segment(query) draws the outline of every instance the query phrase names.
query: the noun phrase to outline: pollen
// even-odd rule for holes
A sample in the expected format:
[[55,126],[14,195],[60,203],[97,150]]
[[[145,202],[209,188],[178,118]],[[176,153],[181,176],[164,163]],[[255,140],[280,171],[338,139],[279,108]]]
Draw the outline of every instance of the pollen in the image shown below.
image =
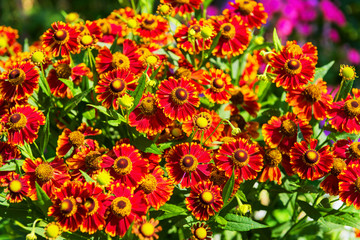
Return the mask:
[[84,35],[82,36],[80,41],[82,45],[86,46],[91,45],[94,41],[94,39],[89,35]]
[[129,58],[125,55],[119,52],[117,52],[113,54],[112,65],[114,68],[123,69],[129,69],[130,67],[130,62]]
[[60,29],[61,30],[57,30],[54,35],[53,38],[54,39],[56,43],[61,44],[65,44],[69,39],[69,34],[66,30]]
[[241,149],[237,149],[233,154],[232,159],[234,164],[238,167],[243,167],[247,165],[249,161],[249,156],[246,150]]
[[241,15],[248,15],[252,13],[257,4],[255,1],[249,0],[240,0],[239,3],[239,10]]
[[25,72],[21,69],[13,69],[9,74],[8,76],[8,80],[13,86],[20,85],[25,81],[26,77],[26,76]]
[[300,73],[302,69],[302,65],[300,61],[297,59],[289,59],[285,62],[284,66],[286,73],[290,74],[291,75],[296,75]]
[[157,109],[155,102],[155,99],[152,97],[147,97],[142,100],[139,109],[140,107],[141,112],[145,115],[146,115],[150,116],[155,114]]
[[188,98],[188,93],[186,89],[180,87],[176,87],[171,93],[172,100],[177,104],[180,105],[182,105],[186,103]]
[[288,119],[287,119],[283,121],[282,121],[280,129],[281,132],[284,136],[291,137],[295,136],[297,133],[297,126],[292,120]]
[[73,198],[75,197],[71,197],[63,200],[60,205],[60,209],[64,216],[68,217],[72,216],[76,213],[77,209],[77,204],[75,199]]
[[124,156],[119,156],[114,162],[113,168],[116,173],[120,175],[126,175],[130,173],[132,169],[132,163],[130,159],[128,157]]
[[70,66],[68,64],[62,63],[64,64],[60,64],[56,67],[55,68],[56,74],[58,78],[68,79],[71,75],[72,74],[72,70]]
[[313,103],[319,101],[321,98],[321,91],[318,86],[311,84],[310,86],[306,87],[304,91],[303,90],[303,94],[305,98],[308,102]]
[[211,83],[211,87],[214,92],[221,92],[223,91],[225,87],[225,83],[223,79],[219,78],[215,78]]
[[132,205],[129,199],[125,197],[118,197],[114,199],[111,204],[111,209],[114,214],[118,217],[121,218],[130,215],[132,207]]
[[34,64],[43,64],[45,60],[46,57],[45,56],[43,52],[41,51],[36,51],[32,53],[31,60]]
[[357,78],[356,72],[354,66],[342,65],[340,67],[340,71],[339,76],[340,76],[345,80],[355,80],[353,79]]
[[183,171],[188,173],[196,170],[198,165],[198,161],[196,157],[190,154],[183,156],[180,160],[180,167]]
[[351,157],[356,158],[356,159],[360,158],[360,142],[354,142],[350,145],[349,150]]
[[282,160],[282,155],[279,150],[275,149],[268,149],[265,153],[265,155],[264,159],[267,165],[271,167],[276,167]]
[[205,228],[201,227],[200,227],[196,229],[194,234],[197,239],[205,239],[207,236],[207,232]]
[[153,192],[156,189],[157,185],[157,181],[155,177],[151,174],[148,174],[140,185],[140,189],[142,189],[143,190],[145,194],[149,194]]
[[79,131],[74,131],[69,134],[69,140],[71,144],[77,148],[82,145],[84,144],[85,136]]
[[95,170],[96,170],[100,169],[101,157],[101,153],[97,151],[91,151],[86,155],[85,160],[85,165],[89,168]]
[[9,128],[14,130],[17,131],[22,129],[26,126],[27,122],[27,120],[26,116],[22,113],[15,113],[11,115],[8,122]]
[[319,153],[315,150],[309,150],[305,152],[303,156],[304,163],[310,166],[313,166],[317,164],[320,159],[320,157]]
[[331,170],[331,174],[336,175],[334,176],[338,176],[346,167],[346,164],[344,160],[340,158],[334,158],[333,166]]
[[109,86],[111,91],[116,94],[123,93],[126,88],[126,83],[123,79],[117,78],[113,80],[112,81]]
[[50,222],[45,228],[45,235],[50,239],[55,239],[62,234],[62,229],[59,223],[55,222]]
[[35,175],[37,179],[38,180],[43,183],[47,182],[51,179],[52,179],[54,173],[54,169],[47,163],[42,163],[36,167],[35,171]]
[[236,32],[235,28],[232,24],[228,23],[224,23],[226,24],[222,24],[220,28],[220,32],[221,32],[223,38],[228,39],[233,39],[235,36]]
[[360,105],[358,100],[356,99],[349,99],[351,100],[347,100],[344,105],[344,111],[347,116],[351,118],[353,118],[359,115],[360,113]]

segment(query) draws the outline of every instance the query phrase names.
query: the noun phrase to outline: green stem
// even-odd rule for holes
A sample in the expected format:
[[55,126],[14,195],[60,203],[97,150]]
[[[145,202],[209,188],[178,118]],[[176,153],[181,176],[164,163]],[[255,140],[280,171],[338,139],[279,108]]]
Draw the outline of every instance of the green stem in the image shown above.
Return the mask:
[[129,0],[131,1],[131,5],[134,10],[136,11],[136,6],[134,0]]
[[304,216],[304,217],[300,219],[300,220],[290,227],[290,228],[280,240],[285,240],[288,235],[290,234],[291,230],[295,229],[294,228],[305,220],[306,220],[307,215]]
[[208,136],[204,142],[204,145],[216,131],[219,126],[224,122],[222,121],[229,121],[224,119],[222,120],[221,120],[212,133]]

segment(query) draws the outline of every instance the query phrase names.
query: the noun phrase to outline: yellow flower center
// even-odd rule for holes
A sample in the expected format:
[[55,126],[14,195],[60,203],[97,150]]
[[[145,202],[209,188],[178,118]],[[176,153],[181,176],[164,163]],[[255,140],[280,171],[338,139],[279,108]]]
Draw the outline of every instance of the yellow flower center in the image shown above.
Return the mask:
[[152,66],[156,64],[158,60],[158,57],[154,55],[151,55],[146,58],[146,63],[147,63]]
[[284,68],[285,66],[285,72],[292,75],[296,75],[300,73],[302,69],[302,65],[301,62],[297,59],[288,59],[285,63]]
[[118,217],[121,218],[130,215],[132,207],[132,205],[129,199],[125,197],[118,197],[114,199],[111,204],[111,209],[114,214]]
[[43,52],[41,51],[35,51],[32,55],[31,57],[31,61],[36,64],[43,63],[45,59],[45,56]]
[[84,144],[85,136],[79,131],[74,131],[69,134],[69,142],[74,146],[77,148],[82,145]]
[[243,167],[247,165],[250,159],[248,154],[247,151],[246,151],[242,149],[237,149],[233,154],[232,159],[234,164],[238,167]]
[[108,171],[104,170],[102,171],[101,171],[97,174],[96,179],[97,183],[102,186],[108,186],[113,180],[113,178]]
[[223,38],[228,39],[233,39],[235,36],[236,32],[235,28],[232,24],[228,23],[225,23],[221,25],[220,30],[221,33]]
[[255,1],[249,0],[251,1],[245,0],[243,0],[238,2],[239,4],[239,10],[242,16],[243,15],[248,15],[253,12],[254,9],[257,4]]
[[215,78],[211,83],[211,89],[215,92],[222,92],[225,88],[225,83],[223,79],[219,78]]
[[95,212],[96,213],[99,208],[99,205],[98,200],[93,197],[89,197],[91,198],[87,198],[84,204],[84,205],[87,210],[87,215],[90,216],[88,215],[92,216]]
[[200,227],[196,229],[194,234],[197,239],[205,239],[207,236],[207,232],[205,228],[201,227]]
[[152,97],[147,97],[142,100],[140,105],[139,107],[141,111],[144,115],[146,115],[150,116],[155,114],[157,109],[155,102],[155,99]]
[[45,234],[48,238],[52,239],[56,239],[61,233],[62,232],[61,227],[58,223],[54,222],[52,222],[48,224],[45,230]]
[[5,36],[0,36],[0,48],[4,48],[8,46],[8,38]]
[[309,150],[308,150],[304,153],[303,158],[304,163],[309,166],[313,166],[317,164],[320,159],[320,157],[319,153],[315,150],[311,150],[313,149]]
[[213,193],[207,190],[206,190],[200,194],[200,200],[203,204],[208,205],[209,205],[214,202],[215,198],[214,200],[214,196]]
[[14,130],[17,131],[22,129],[26,126],[27,122],[27,119],[25,115],[21,113],[15,113],[11,115],[8,122],[9,128]]
[[354,182],[357,191],[360,192],[360,177],[359,177],[355,180],[355,184]]
[[184,67],[181,67],[176,70],[174,75],[176,76],[174,77],[178,79],[182,77],[185,78],[191,78],[191,74],[192,74],[190,70]]
[[275,149],[268,149],[265,153],[265,155],[264,159],[267,165],[271,167],[276,167],[282,160],[282,155],[279,150]]
[[287,52],[298,55],[301,54],[303,54],[303,52],[300,46],[296,44],[292,44],[288,46],[287,47]]
[[165,15],[169,14],[170,8],[170,6],[166,4],[163,4],[161,5],[159,10],[161,14]]
[[113,54],[112,65],[114,68],[123,69],[129,69],[130,67],[130,62],[129,58],[125,55],[119,52],[117,52]]
[[351,100],[347,100],[344,105],[344,111],[347,116],[351,118],[353,118],[359,115],[360,113],[360,106],[359,101],[354,99],[349,99]]
[[57,77],[60,78],[67,79],[71,76],[72,70],[70,66],[68,64],[62,63],[63,64],[59,64],[55,69]]
[[91,37],[93,36],[88,35],[84,35],[82,36],[80,41],[82,45],[86,46],[91,45],[94,41],[95,40]]
[[188,30],[188,34],[192,37],[199,38],[201,37],[201,26],[197,24],[190,26]]
[[132,169],[132,163],[130,159],[128,157],[124,156],[119,156],[114,162],[113,168],[117,174],[122,175],[126,175],[130,173]]
[[350,154],[352,157],[358,159],[356,158],[360,158],[360,142],[354,142],[350,145],[349,150]]
[[201,112],[193,117],[194,125],[200,130],[204,130],[202,131],[209,129],[212,123],[212,119],[211,114],[210,114],[206,112]]
[[306,100],[311,103],[313,103],[319,101],[321,98],[321,91],[318,86],[314,85],[311,84],[310,86],[306,87],[304,91],[303,90],[303,95],[304,95]]
[[182,130],[179,128],[174,128],[171,130],[171,134],[176,138],[181,136],[182,134]]
[[66,22],[70,23],[74,22],[79,19],[79,14],[75,12],[70,12],[72,13],[68,13],[65,18]]
[[60,210],[65,217],[69,217],[74,215],[76,213],[77,209],[77,207],[76,200],[72,196],[70,197],[65,199],[61,202],[60,206]]
[[144,28],[151,31],[152,30],[156,29],[158,25],[158,23],[155,18],[156,17],[154,17],[150,15],[149,18],[145,19],[141,24],[142,28]]
[[297,126],[292,120],[288,119],[287,119],[283,121],[282,121],[280,129],[280,131],[284,136],[291,137],[295,136],[297,133]]
[[197,158],[194,156],[190,154],[183,156],[180,160],[180,166],[183,171],[188,173],[193,171],[197,169],[198,163]]
[[19,193],[22,189],[23,186],[20,180],[12,180],[9,185],[9,190],[14,193]]
[[145,194],[149,194],[153,192],[156,189],[157,185],[157,181],[155,177],[151,174],[148,174],[140,185],[140,189],[142,189],[143,190]]
[[340,76],[342,76],[344,79],[349,80],[353,80],[355,78],[356,74],[356,73],[353,67],[347,66],[346,66],[341,69]]
[[122,79],[117,78],[113,80],[112,80],[109,86],[112,93],[113,92],[115,94],[120,94],[124,92],[125,92],[126,88],[126,82]]
[[89,168],[95,170],[96,170],[100,169],[101,157],[101,153],[97,151],[91,151],[86,155],[85,160],[85,165]]
[[35,171],[35,175],[37,179],[43,183],[47,182],[51,179],[52,179],[54,173],[54,169],[47,163],[42,163],[36,167]]
[[331,174],[336,175],[334,176],[338,176],[346,167],[346,165],[345,161],[340,158],[334,158],[333,166],[331,170]]
[[141,233],[146,237],[150,237],[154,234],[155,230],[154,226],[150,223],[146,222],[147,223],[142,224],[140,228]]
[[134,19],[129,19],[127,22],[127,26],[130,28],[135,28],[137,25],[137,21]]
[[14,69],[9,73],[8,77],[8,81],[14,86],[22,84],[25,80],[26,79],[26,75],[24,71],[21,69]]
[[66,43],[69,39],[69,34],[66,30],[60,29],[62,30],[57,30],[54,34],[53,38],[55,41],[57,43],[61,45]]
[[203,39],[207,39],[210,38],[213,34],[213,28],[212,28],[209,26],[203,26],[201,30],[201,36]]
[[171,93],[172,100],[177,104],[180,105],[182,105],[186,103],[188,98],[188,93],[186,89],[179,87],[178,87],[174,89],[173,90]]

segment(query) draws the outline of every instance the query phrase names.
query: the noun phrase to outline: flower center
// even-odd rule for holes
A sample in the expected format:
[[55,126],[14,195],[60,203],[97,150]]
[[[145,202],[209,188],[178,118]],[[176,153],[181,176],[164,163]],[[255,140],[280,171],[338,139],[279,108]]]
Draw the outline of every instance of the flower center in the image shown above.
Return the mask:
[[103,170],[99,172],[96,177],[96,181],[99,185],[104,186],[108,186],[113,180],[113,178],[108,171],[104,170]]
[[268,149],[265,153],[265,155],[264,159],[267,165],[271,167],[276,167],[282,160],[282,155],[279,150],[275,149]]
[[354,79],[354,77],[356,74],[353,68],[348,66],[344,67],[341,70],[341,76],[343,76],[343,78],[348,80],[353,79]]
[[239,4],[239,11],[241,15],[248,15],[252,12],[253,12],[255,6],[257,5],[256,2],[252,1],[248,1],[244,0],[246,1],[240,1]]
[[142,27],[146,29],[151,31],[152,30],[156,29],[158,25],[157,21],[152,17],[145,19],[141,24]]
[[233,93],[230,99],[233,104],[238,104],[240,105],[244,103],[244,97],[243,93],[239,90],[240,91],[235,91],[237,92]]
[[69,38],[69,35],[67,31],[65,30],[57,30],[54,35],[53,37],[56,43],[57,42],[59,44],[63,44],[67,42]]
[[346,165],[345,161],[344,161],[340,158],[334,158],[333,166],[331,170],[331,174],[336,175],[334,176],[338,176],[346,167]]
[[156,55],[149,55],[146,59],[146,63],[150,65],[151,67],[155,67],[155,66],[159,59]]
[[132,207],[132,205],[129,199],[125,197],[118,197],[114,199],[111,204],[111,209],[114,214],[118,217],[121,218],[130,215]]
[[174,77],[178,79],[182,77],[185,78],[191,78],[191,72],[188,68],[182,67],[181,67],[176,70],[174,75],[176,76]]
[[62,63],[64,64],[59,64],[55,69],[57,77],[59,78],[68,79],[71,75],[72,71],[70,66],[68,64]]
[[116,173],[120,175],[126,175],[130,173],[132,169],[132,163],[130,159],[128,157],[124,156],[119,156],[114,162],[114,163],[113,167]]
[[358,177],[355,181],[355,186],[357,191],[360,192],[360,177]]
[[222,24],[220,28],[221,33],[223,38],[228,39],[233,39],[235,36],[236,32],[235,28],[232,24],[228,23],[224,23],[226,24]]
[[353,118],[359,115],[360,113],[360,106],[358,100],[352,99],[348,100],[347,100],[344,105],[344,111],[347,116],[351,118]]
[[143,190],[145,194],[149,194],[153,192],[156,189],[157,185],[157,181],[155,177],[151,174],[148,174],[140,185],[140,189],[142,189]]
[[349,150],[350,154],[352,157],[357,159],[360,158],[360,142],[354,142],[350,145]]
[[99,205],[98,200],[92,197],[88,198],[87,198],[84,204],[84,205],[87,210],[87,215],[91,215],[90,216],[97,212],[98,208],[99,210]]
[[126,82],[122,79],[117,78],[113,80],[112,79],[112,83],[111,81],[109,88],[110,86],[110,89],[113,93],[118,94],[123,93],[126,89]]
[[287,47],[286,49],[288,53],[297,54],[295,55],[303,54],[303,52],[300,46],[296,44],[292,44],[288,46]]
[[292,137],[296,135],[297,133],[297,126],[292,120],[288,119],[282,121],[280,129],[281,134],[287,137]]
[[129,58],[125,55],[119,52],[117,52],[113,54],[112,65],[114,68],[125,69],[129,69],[130,67],[130,62]]
[[173,128],[171,131],[171,135],[172,135],[176,138],[181,136],[182,134],[182,130],[179,128]]
[[307,87],[306,87],[304,91],[303,92],[304,95],[306,100],[311,103],[313,103],[319,101],[321,98],[321,92],[319,88],[315,85],[311,85]]
[[85,136],[79,131],[74,131],[69,134],[69,139],[70,143],[76,147],[77,148],[82,145],[84,144]]
[[152,97],[147,97],[142,100],[142,101],[139,108],[140,108],[141,112],[145,115],[146,115],[150,116],[155,114],[157,109],[155,102],[155,99]]
[[36,167],[35,171],[35,175],[37,179],[38,180],[43,183],[47,182],[51,179],[52,179],[54,173],[54,169],[47,163],[42,163]]
[[214,196],[212,192],[206,190],[200,194],[200,201],[204,204],[209,205],[214,202]]
[[310,166],[313,166],[317,164],[320,159],[320,157],[319,153],[315,150],[308,150],[304,153],[303,158],[303,159],[305,163],[306,164]]
[[213,169],[210,176],[210,180],[215,184],[213,185],[217,185],[219,186],[225,184],[226,180],[227,182],[227,177],[225,176],[225,172],[223,171],[221,171],[215,168],[216,169]]
[[197,239],[205,239],[207,236],[207,232],[205,228],[201,227],[200,227],[196,229],[194,234]]
[[206,112],[203,112],[199,114],[194,116],[194,125],[201,130],[208,130],[212,123],[212,119],[210,114]]
[[60,205],[60,210],[64,216],[65,215],[67,217],[73,216],[76,212],[77,211],[77,207],[76,200],[75,201],[74,197],[70,197],[63,200]]
[[61,233],[62,232],[61,229],[60,225],[57,223],[53,222],[48,224],[45,230],[45,235],[50,239],[56,239]]
[[45,58],[45,56],[43,52],[41,51],[36,51],[32,54],[31,59],[31,61],[36,64],[39,64],[44,62]]
[[155,230],[154,226],[150,223],[146,222],[147,223],[142,224],[140,228],[141,233],[146,237],[150,237],[154,234]]
[[249,161],[249,157],[248,152],[242,149],[237,149],[233,154],[232,159],[234,164],[239,167],[243,167],[247,165]]
[[197,25],[194,25],[190,26],[188,30],[188,34],[192,36],[192,37],[199,38],[201,37],[201,26]]
[[12,180],[9,185],[9,190],[14,193],[18,193],[21,192],[23,186],[20,180]]
[[0,36],[0,48],[4,48],[8,46],[8,38],[5,36]]
[[224,90],[225,86],[225,81],[224,83],[223,79],[219,78],[215,78],[211,83],[211,89],[215,92],[222,92]]
[[302,65],[300,61],[296,59],[288,59],[285,63],[284,68],[285,66],[285,70],[288,74],[295,75],[300,73],[302,69]]
[[95,170],[96,170],[100,169],[101,157],[101,153],[97,151],[91,151],[86,155],[85,160],[85,165],[89,168]]
[[24,71],[21,69],[14,69],[9,73],[8,78],[9,82],[13,85],[18,85],[22,84],[25,80],[26,79],[26,75]]
[[198,163],[197,158],[194,156],[190,154],[186,155],[184,155],[180,160],[180,166],[183,171],[188,173],[193,171],[197,169]]
[[23,129],[26,125],[27,124],[27,120],[26,116],[22,113],[15,113],[10,116],[8,124],[10,128],[16,131]]
[[80,41],[82,45],[87,46],[88,46],[92,44],[94,40],[93,40],[92,36],[88,35],[84,35],[82,36]]
[[177,104],[180,105],[182,105],[186,103],[188,98],[188,93],[186,89],[180,87],[176,87],[171,93],[172,100]]

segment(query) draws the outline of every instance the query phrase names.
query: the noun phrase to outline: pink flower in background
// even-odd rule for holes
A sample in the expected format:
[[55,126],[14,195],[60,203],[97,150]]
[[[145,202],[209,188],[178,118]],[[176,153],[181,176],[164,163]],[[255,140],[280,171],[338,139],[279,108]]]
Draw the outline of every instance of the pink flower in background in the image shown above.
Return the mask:
[[338,32],[337,30],[332,28],[331,30],[330,28],[329,36],[332,41],[336,43],[340,41],[340,37]]
[[356,50],[356,49],[350,48],[352,49],[349,49],[347,54],[348,58],[348,60],[349,60],[351,64],[360,64],[360,55],[359,51]]
[[207,12],[206,12],[208,16],[215,16],[219,14],[219,10],[218,7],[211,5],[207,8]]
[[344,26],[346,23],[346,19],[344,15],[341,11],[335,4],[328,0],[322,0],[320,4],[320,8],[326,20],[333,22],[340,26]]
[[279,19],[276,25],[276,28],[278,32],[279,37],[281,38],[285,38],[290,35],[292,31],[294,26],[293,21],[290,20],[286,18],[283,18]]
[[261,0],[263,1],[259,1],[264,4],[263,5],[265,9],[266,12],[268,13],[269,17],[274,13],[279,11],[283,8],[283,4],[281,0]]

